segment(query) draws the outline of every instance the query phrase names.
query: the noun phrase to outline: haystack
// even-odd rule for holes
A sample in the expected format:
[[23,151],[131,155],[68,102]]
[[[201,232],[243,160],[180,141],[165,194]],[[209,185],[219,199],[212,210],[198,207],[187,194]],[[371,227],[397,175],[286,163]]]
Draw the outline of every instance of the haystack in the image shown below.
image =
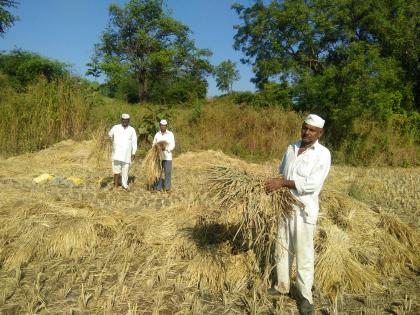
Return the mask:
[[160,141],[152,146],[152,147],[147,153],[144,159],[142,164],[142,168],[145,173],[146,177],[146,183],[150,186],[152,185],[161,177],[162,173],[161,154],[163,150],[168,143],[164,141]]

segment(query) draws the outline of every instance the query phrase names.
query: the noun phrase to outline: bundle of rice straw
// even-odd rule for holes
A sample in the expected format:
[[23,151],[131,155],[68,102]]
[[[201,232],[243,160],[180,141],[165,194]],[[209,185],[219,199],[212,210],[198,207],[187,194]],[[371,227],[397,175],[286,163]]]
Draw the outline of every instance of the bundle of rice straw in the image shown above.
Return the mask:
[[268,276],[272,268],[273,263],[272,259],[277,231],[280,220],[290,216],[293,212],[293,205],[301,206],[300,202],[290,193],[289,189],[285,188],[280,189],[272,193],[267,194],[264,187],[266,177],[261,175],[254,174],[249,176],[245,171],[224,166],[214,166],[209,169],[209,188],[219,206],[229,209],[237,208],[242,210],[241,222],[237,234],[241,232],[244,240],[248,243],[248,247],[253,249],[260,264],[261,271]]
[[161,159],[160,157],[164,147],[168,144],[164,141],[160,141],[152,146],[152,147],[147,153],[142,163],[142,167],[146,175],[146,181],[147,185],[151,186],[160,178],[162,174],[162,170]]
[[397,215],[370,207],[364,203],[353,199],[341,192],[324,190],[321,196],[321,211],[315,243],[316,257],[315,282],[321,294],[334,300],[340,293],[345,291],[354,294],[368,294],[372,291],[380,292],[387,286],[386,279],[389,275],[396,278],[403,276],[412,276],[420,270],[419,239],[416,230],[399,219]]
[[112,147],[111,142],[108,135],[108,130],[105,126],[101,126],[93,133],[92,140],[92,144],[91,152],[89,158],[95,160],[97,167],[102,162],[109,159],[111,156]]
[[349,291],[353,293],[360,294],[367,292],[371,288],[380,289],[379,276],[373,266],[368,264],[364,264],[358,260],[357,246],[349,234],[329,222],[323,226],[318,231],[315,242],[316,257],[315,272],[315,283],[322,294],[334,300],[339,293],[345,291]]

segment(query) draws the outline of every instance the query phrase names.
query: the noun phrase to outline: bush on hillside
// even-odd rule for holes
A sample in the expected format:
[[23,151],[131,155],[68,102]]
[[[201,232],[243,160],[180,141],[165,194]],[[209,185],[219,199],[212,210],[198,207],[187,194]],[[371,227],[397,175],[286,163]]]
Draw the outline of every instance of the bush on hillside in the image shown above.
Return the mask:
[[65,77],[69,75],[68,67],[63,63],[43,57],[38,54],[21,50],[14,50],[8,53],[0,53],[0,71],[9,76],[10,80],[13,84],[15,88],[21,89],[26,87],[29,84],[35,81],[41,75],[49,81]]

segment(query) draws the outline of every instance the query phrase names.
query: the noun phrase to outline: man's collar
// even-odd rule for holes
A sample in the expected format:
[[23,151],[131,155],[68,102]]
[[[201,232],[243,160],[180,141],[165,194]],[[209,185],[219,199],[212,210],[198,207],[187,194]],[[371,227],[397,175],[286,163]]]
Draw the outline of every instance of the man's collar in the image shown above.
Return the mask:
[[[314,150],[318,148],[319,147],[319,143],[317,139],[314,143],[315,144],[313,144],[308,148],[306,149],[312,149]],[[295,149],[299,149],[302,143],[302,140],[298,140],[295,144]]]

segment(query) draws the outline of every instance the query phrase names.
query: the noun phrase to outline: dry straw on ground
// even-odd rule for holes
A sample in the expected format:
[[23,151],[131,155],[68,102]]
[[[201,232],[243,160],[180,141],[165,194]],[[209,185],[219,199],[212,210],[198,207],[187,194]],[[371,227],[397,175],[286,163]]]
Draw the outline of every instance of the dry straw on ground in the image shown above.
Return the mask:
[[142,163],[142,167],[146,175],[146,183],[150,186],[152,185],[161,177],[162,173],[161,155],[163,148],[168,144],[164,141],[160,141],[152,146],[152,147],[147,153]]
[[419,237],[416,231],[400,220],[396,216],[390,215],[369,207],[365,204],[351,199],[343,193],[332,191],[324,191],[321,195],[321,214],[316,241],[316,284],[321,292],[325,295],[334,298],[340,291],[349,293],[364,294],[371,291],[382,291],[384,287],[384,277],[390,275],[397,277],[409,274],[418,269],[420,265],[420,254],[418,249]]
[[[191,152],[175,158],[174,190],[171,195],[150,193],[142,184],[144,179],[140,164],[133,164],[129,174],[138,176],[131,193],[101,189],[97,181],[110,171],[108,158],[95,167],[95,159],[89,158],[94,142],[65,141],[43,151],[0,161],[0,307],[0,313],[9,314],[62,313],[85,314],[297,314],[296,301],[287,297],[281,297],[274,303],[266,294],[266,281],[255,253],[237,230],[243,219],[243,200],[234,198],[229,209],[218,206],[209,195],[207,170],[209,163],[245,169],[248,177],[255,178],[273,173],[274,164],[250,164],[215,151]],[[419,278],[413,270],[418,266],[418,238],[416,230],[397,220],[389,213],[349,197],[344,189],[338,193],[327,189],[321,195],[321,214],[318,226],[315,306],[317,314],[331,311],[331,303],[324,296],[344,302],[337,307],[341,313],[361,313],[361,300],[368,301],[362,306],[365,313],[379,314],[397,304],[417,315],[420,310],[415,301]],[[64,188],[33,184],[31,179],[45,172],[66,176],[81,176],[86,184],[79,188]],[[271,196],[258,192],[264,199],[240,195],[248,203],[264,203],[260,208],[261,220],[269,219],[272,202]],[[336,166],[332,171],[331,186],[337,189],[337,184],[347,179],[348,169],[340,169],[344,175],[336,176]],[[407,214],[415,221],[415,211],[405,208]],[[276,229],[261,235],[271,238]],[[409,188],[415,191],[418,176]],[[406,171],[417,175],[419,170]]]
[[[333,191],[324,191],[321,200],[321,217],[315,242],[316,250],[316,285],[322,295],[334,300],[340,294],[344,292],[355,294],[366,294],[372,291],[380,292],[384,287],[380,277],[386,275],[401,276],[419,268],[418,236],[416,231],[395,216],[372,210],[363,203],[352,200],[342,193]],[[274,267],[274,262],[271,260],[278,224],[293,211],[293,205],[298,203],[288,189],[283,189],[270,195],[265,194],[263,184],[266,178],[262,175],[224,166],[217,166],[209,169],[209,186],[218,204],[229,212],[240,210],[243,212],[228,223],[241,226],[238,231],[251,249],[255,252],[263,269],[260,275],[268,280],[269,271]]]

